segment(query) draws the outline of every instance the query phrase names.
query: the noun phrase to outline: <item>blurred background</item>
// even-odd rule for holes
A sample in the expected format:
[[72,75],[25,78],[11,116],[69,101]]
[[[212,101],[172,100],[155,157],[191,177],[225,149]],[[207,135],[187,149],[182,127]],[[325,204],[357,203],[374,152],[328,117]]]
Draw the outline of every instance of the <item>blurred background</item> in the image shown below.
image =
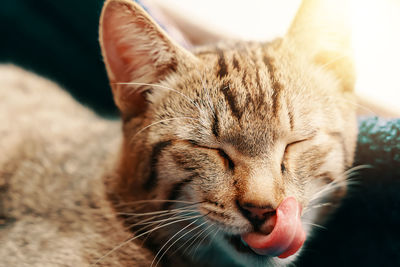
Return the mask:
[[16,64],[53,80],[69,91],[81,102],[92,107],[99,113],[104,115],[115,112],[114,106],[98,44],[98,22],[103,0],[68,0],[64,1],[40,0],[1,0],[0,15],[0,62]]
[[[353,32],[353,45],[357,71],[357,81],[356,90],[369,105],[375,103],[379,105],[378,112],[383,113],[400,115],[400,82],[398,81],[400,73],[400,0],[350,0],[352,8],[351,12]],[[195,0],[155,0],[160,6],[178,12],[188,20],[194,20],[199,24],[227,35],[245,39],[260,40],[267,40],[284,35],[300,4],[301,0],[258,0],[236,1],[222,0],[218,1],[206,0],[199,1]]]
[[[116,114],[114,108],[97,41],[98,20],[103,0],[70,0],[66,1],[38,0],[2,0],[0,11],[0,62],[7,62],[19,65],[56,81],[73,94],[77,99],[93,108],[100,114]],[[400,0],[348,0],[352,2],[353,39],[358,78],[356,89],[360,96],[372,106],[377,105],[380,114],[400,114],[400,83],[397,79],[400,75]],[[214,0],[140,0],[158,17],[158,8],[167,15],[180,18],[174,23],[188,22],[218,35],[253,40],[269,40],[285,33],[300,3],[300,0],[250,0],[244,1]],[[372,113],[365,108],[364,113]]]

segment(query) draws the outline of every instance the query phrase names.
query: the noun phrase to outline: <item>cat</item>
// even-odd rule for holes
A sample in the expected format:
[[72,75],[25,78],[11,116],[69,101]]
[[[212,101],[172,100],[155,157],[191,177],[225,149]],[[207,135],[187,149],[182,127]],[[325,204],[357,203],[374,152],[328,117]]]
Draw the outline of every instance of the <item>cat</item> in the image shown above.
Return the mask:
[[177,44],[132,0],[106,0],[100,18],[100,44],[115,102],[121,114],[121,121],[104,120],[76,102],[53,83],[14,67],[2,66],[0,84],[1,111],[0,144],[2,153],[0,157],[0,263],[6,266],[158,266],[286,266],[291,264],[301,252],[304,242],[310,238],[313,226],[323,223],[346,191],[346,170],[352,165],[357,132],[353,94],[354,74],[346,20],[342,16],[342,1],[305,0],[285,37],[269,42],[224,41],[187,50]]

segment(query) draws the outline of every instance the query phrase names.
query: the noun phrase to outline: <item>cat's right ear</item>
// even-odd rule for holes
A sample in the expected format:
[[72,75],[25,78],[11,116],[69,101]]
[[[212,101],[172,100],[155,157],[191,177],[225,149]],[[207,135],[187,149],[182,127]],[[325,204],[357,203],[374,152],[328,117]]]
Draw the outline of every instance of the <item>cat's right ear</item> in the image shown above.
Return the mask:
[[131,0],[107,0],[104,5],[101,16],[99,34],[102,53],[113,93],[114,99],[124,118],[133,117],[138,116],[146,110],[148,104],[143,93],[149,86],[138,85],[138,83],[145,84],[157,83],[171,73],[195,59],[193,55],[170,39],[167,35],[138,4]]

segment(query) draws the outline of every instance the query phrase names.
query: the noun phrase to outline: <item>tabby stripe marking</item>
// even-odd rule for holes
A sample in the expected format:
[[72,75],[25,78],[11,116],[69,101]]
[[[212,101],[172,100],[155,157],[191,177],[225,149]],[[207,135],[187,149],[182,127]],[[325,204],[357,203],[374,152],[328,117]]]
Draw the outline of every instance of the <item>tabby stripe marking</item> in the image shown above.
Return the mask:
[[241,118],[243,113],[241,109],[237,106],[235,99],[235,96],[230,88],[229,84],[225,84],[225,82],[221,87],[220,89],[224,95],[225,99],[227,102],[231,110],[233,116],[235,116],[239,121]]
[[214,121],[213,119],[212,129],[212,133],[213,133],[215,137],[219,137],[219,119],[217,113],[215,112],[213,116]]
[[220,78],[222,78],[226,76],[228,72],[227,71],[227,66],[225,60],[224,54],[222,50],[218,48],[217,49],[218,59],[218,63],[219,69],[217,75]]
[[242,83],[245,88],[248,86],[247,79],[247,74],[246,70],[243,70]]
[[188,160],[187,155],[179,153],[174,153],[176,154],[172,154],[172,156],[174,160],[175,163],[181,167],[186,171],[192,172],[198,169],[198,166],[192,165],[191,164],[190,160]]
[[238,71],[240,71],[240,68],[239,63],[236,57],[234,55],[233,57],[233,61],[232,59],[233,67]]
[[196,146],[200,146],[198,142],[194,140],[190,139],[185,141],[189,142],[191,145]]
[[260,93],[264,93],[261,91],[262,86],[261,88],[259,73],[259,71],[257,68],[256,75],[256,83],[257,87],[260,91]]
[[144,188],[149,191],[155,187],[157,183],[157,179],[158,175],[157,166],[159,159],[160,156],[163,150],[172,144],[172,140],[168,140],[166,141],[162,141],[154,145],[152,152],[152,154],[150,160],[150,174],[147,180],[144,185]]
[[272,87],[274,91],[272,96],[273,106],[272,104],[273,113],[277,115],[277,112],[280,107],[279,101],[281,90],[282,92],[282,86],[280,82],[278,80],[276,76],[276,69],[273,63],[274,59],[266,55],[264,55],[263,60],[269,71],[270,77],[272,83]]
[[176,71],[178,67],[178,63],[177,59],[173,57],[173,58],[170,59],[170,62],[159,67],[158,66],[157,77],[163,77],[172,72],[176,72]]
[[258,99],[260,103],[259,104],[261,107],[265,102],[265,93],[262,88],[260,80],[259,71],[260,70],[257,70],[256,75],[256,82],[259,92],[259,94]]
[[251,57],[254,64],[254,66],[256,69],[256,86],[259,92],[259,94],[257,97],[258,101],[259,101],[258,105],[261,106],[265,103],[265,93],[262,89],[260,78],[260,71],[258,65],[258,57],[255,51],[254,51],[251,53],[252,57]]
[[[198,174],[194,174],[186,178],[180,182],[176,183],[173,185],[171,190],[168,195],[168,200],[177,200],[180,196],[183,191],[182,190],[183,187],[188,184],[192,182],[193,180],[197,175]],[[172,204],[175,204],[172,202],[167,202],[163,205],[163,209],[165,210],[169,209]]]
[[288,113],[290,128],[292,132],[294,128],[294,116],[292,112],[289,108],[288,106]]
[[[250,103],[251,105],[252,99],[250,93],[248,93],[247,92],[245,101],[244,105],[244,109],[249,109],[250,107]],[[253,108],[254,110],[254,105]]]

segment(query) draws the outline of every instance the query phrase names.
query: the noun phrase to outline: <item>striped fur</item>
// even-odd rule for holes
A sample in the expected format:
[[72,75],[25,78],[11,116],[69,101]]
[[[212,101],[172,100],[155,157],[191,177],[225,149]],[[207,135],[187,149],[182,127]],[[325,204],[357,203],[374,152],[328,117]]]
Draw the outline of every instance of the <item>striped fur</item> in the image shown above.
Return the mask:
[[[203,216],[200,221],[212,226],[221,230],[211,241],[209,248],[215,249],[214,243],[239,263],[249,266],[285,265],[288,261],[275,258],[259,257],[231,246],[237,235],[251,230],[252,226],[243,215],[238,204],[276,208],[285,197],[293,196],[300,201],[305,211],[309,205],[315,205],[313,198],[328,183],[343,181],[345,170],[351,165],[355,147],[356,129],[352,94],[348,87],[351,75],[348,71],[341,73],[336,67],[321,67],[333,58],[320,56],[331,55],[332,38],[327,46],[321,31],[314,38],[322,38],[317,47],[310,43],[308,47],[300,42],[302,33],[297,22],[305,23],[300,12],[286,37],[267,43],[229,41],[196,48],[190,53],[169,40],[166,34],[147,17],[150,26],[136,25],[134,16],[131,20],[132,32],[139,33],[141,27],[154,28],[153,43],[168,47],[166,54],[153,57],[134,54],[124,60],[136,66],[140,62],[159,62],[158,57],[174,59],[175,69],[146,81],[151,89],[143,100],[147,105],[141,113],[131,114],[129,120],[125,122],[125,141],[122,152],[120,176],[113,181],[112,195],[124,203],[140,199],[163,199],[195,202],[195,212]],[[153,236],[152,243],[164,244],[182,225],[161,230]],[[324,10],[325,6],[313,1],[307,1],[300,11],[309,16],[311,11]],[[128,6],[140,13],[140,8],[123,1],[108,1],[115,11]],[[136,92],[137,85],[112,85],[114,92]],[[180,206],[175,203],[163,204],[144,207],[145,212]],[[107,42],[117,37],[109,35],[105,44],[103,38],[103,53],[106,63],[113,59],[108,58]],[[316,211],[304,215],[305,220],[322,221]],[[109,75],[118,81],[117,67],[107,64]],[[187,241],[187,236],[182,238],[178,244]],[[116,14],[113,23],[118,24],[118,18]],[[136,34],[137,41],[145,39]],[[125,33],[129,35],[129,28],[124,28]],[[193,260],[183,253],[182,257]],[[308,31],[304,38],[310,38]],[[337,190],[344,190],[344,184]],[[344,44],[339,37],[338,43]],[[323,199],[329,199],[329,193]]]
[[[124,127],[125,142],[121,154],[120,176],[112,181],[111,196],[123,203],[145,199],[164,199],[190,202],[195,213],[203,216],[195,224],[206,223],[196,231],[181,238],[173,248],[190,240],[197,233],[209,226],[219,230],[213,238],[205,238],[205,246],[199,245],[201,251],[210,255],[216,250],[221,250],[238,263],[247,266],[285,265],[294,260],[296,256],[283,260],[276,258],[258,256],[237,244],[238,235],[254,229],[244,215],[240,205],[277,207],[282,200],[289,196],[296,197],[305,211],[320,201],[339,201],[339,193],[326,194],[320,199],[314,199],[327,183],[340,184],[334,192],[345,191],[344,172],[352,163],[355,146],[356,129],[353,96],[349,87],[352,75],[351,69],[341,72],[333,65],[342,63],[343,55],[338,63],[328,55],[348,52],[347,47],[342,46],[340,51],[331,51],[335,41],[341,44],[348,37],[337,35],[338,40],[334,40],[315,27],[316,38],[321,38],[321,42],[303,44],[301,29],[308,25],[298,25],[306,21],[300,12],[286,37],[266,43],[235,41],[224,42],[197,48],[190,52],[178,46],[136,6],[123,0],[106,2],[114,13],[106,17],[115,25],[114,30],[118,32],[118,24],[129,22],[135,35],[133,43],[122,43],[123,47],[146,45],[143,41],[149,33],[140,29],[152,28],[152,44],[161,48],[164,54],[146,56],[142,54],[123,55],[125,64],[137,66],[141,62],[160,62],[159,58],[168,59],[173,58],[174,68],[160,74],[147,73],[146,77],[157,77],[146,81],[148,94],[140,100],[147,105],[139,112],[126,114],[125,109],[132,110],[137,108],[122,107],[121,111],[124,117],[130,116]],[[108,56],[118,54],[119,34],[110,34],[100,39],[103,45],[103,52],[117,102],[121,102],[118,95],[134,94],[144,88],[134,84],[114,84],[121,77],[117,70],[125,67],[107,64],[114,59]],[[180,230],[193,221],[184,222],[158,231],[151,236],[149,248],[156,250],[171,242]],[[140,13],[151,26],[143,26],[143,20],[137,24],[134,16],[118,21],[118,10],[134,10],[135,14]],[[306,1],[300,11],[307,15],[326,9],[319,1]],[[143,213],[183,206],[173,202],[143,206]],[[303,215],[305,221],[322,222],[319,211],[315,210]],[[205,264],[201,261],[178,251],[179,257],[196,264]],[[107,47],[110,42],[117,43],[115,51],[110,51]],[[133,82],[141,79],[134,70],[131,76]],[[221,266],[219,259],[214,259],[210,266]],[[129,28],[124,27],[124,33],[130,35]],[[303,38],[311,37],[308,31]],[[307,231],[312,230],[305,224]]]
[[[258,226],[250,223],[244,207],[262,207],[274,210],[287,196],[295,197],[303,207],[302,221],[309,237],[312,232],[310,223],[321,224],[332,209],[314,208],[326,202],[338,203],[346,190],[346,170],[352,165],[357,133],[352,88],[354,79],[343,17],[338,15],[342,1],[305,0],[286,37],[268,42],[223,41],[187,51],[174,42],[140,7],[130,0],[106,0],[100,22],[100,42],[116,105],[121,111],[122,125],[101,119],[80,106],[52,85],[19,70],[13,70],[1,80],[0,99],[6,99],[1,106],[0,143],[3,152],[0,156],[0,243],[5,244],[0,251],[0,264],[15,266],[22,262],[34,266],[62,265],[69,262],[75,266],[101,265],[106,266],[286,266],[293,262],[300,252],[286,259],[256,255],[241,243],[240,234],[254,231]],[[17,251],[18,244],[28,244]],[[336,14],[341,23],[334,23]]]

